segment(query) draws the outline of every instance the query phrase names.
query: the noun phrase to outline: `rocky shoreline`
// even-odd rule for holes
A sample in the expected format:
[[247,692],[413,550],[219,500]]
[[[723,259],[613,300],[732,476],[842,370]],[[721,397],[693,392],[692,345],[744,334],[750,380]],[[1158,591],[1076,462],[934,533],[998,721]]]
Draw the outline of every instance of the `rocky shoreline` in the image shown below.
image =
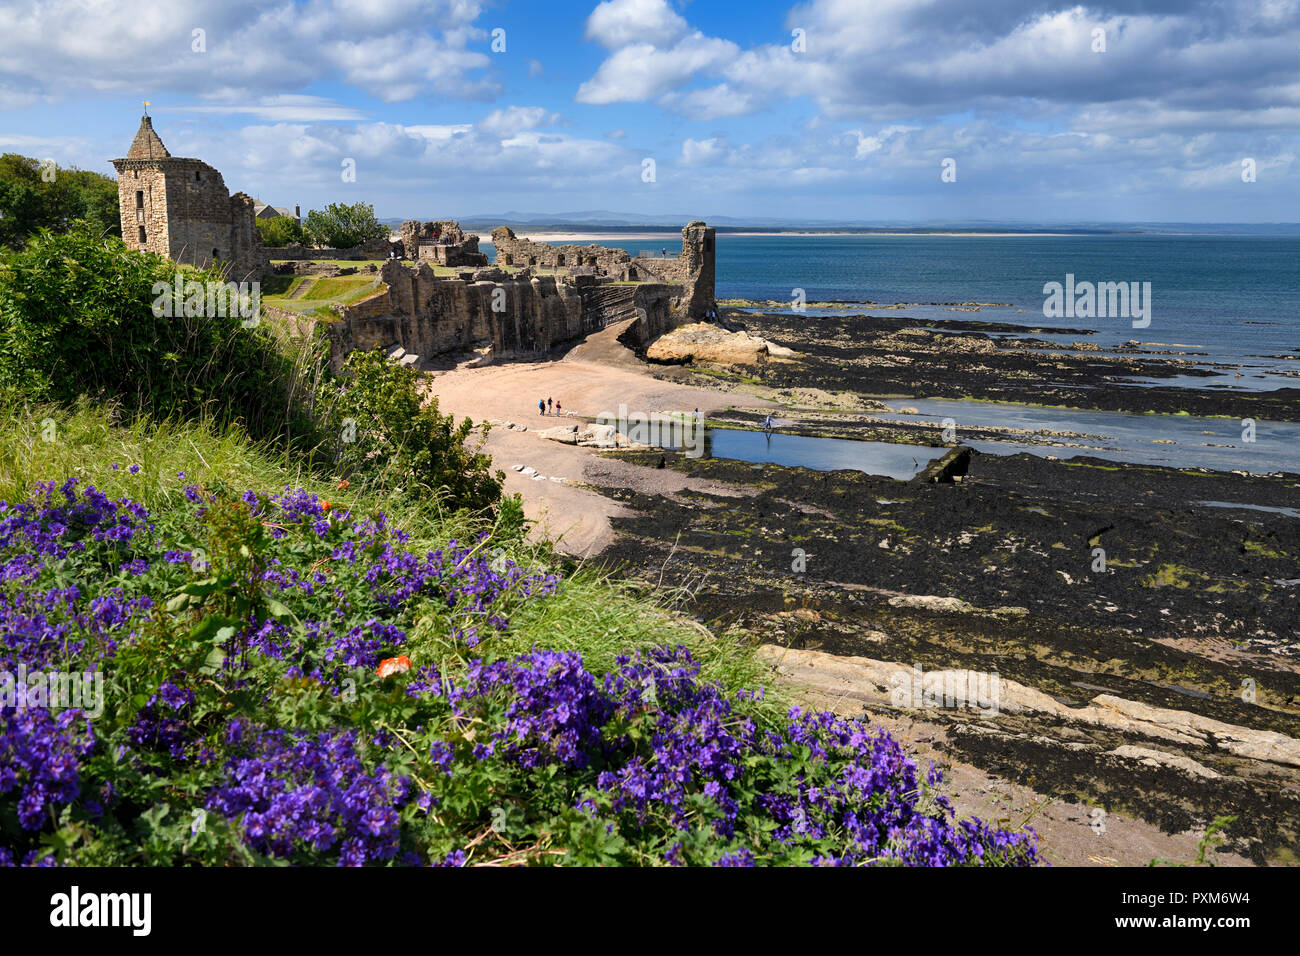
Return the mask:
[[[954,327],[936,339],[907,334],[921,323],[899,317],[816,317],[798,337],[787,316],[728,316],[728,325],[748,329],[743,340],[695,331],[663,353],[671,365],[639,361],[610,329],[551,361],[450,370],[429,380],[447,411],[515,423],[491,430],[487,446],[543,532],[570,553],[610,567],[658,601],[670,598],[713,633],[738,630],[759,644],[776,680],[807,699],[888,727],[912,750],[944,766],[959,810],[1002,820],[1033,819],[1050,860],[1081,865],[1144,865],[1154,858],[1188,860],[1214,821],[1231,816],[1218,863],[1300,863],[1300,638],[1299,475],[1126,464],[1080,456],[971,454],[959,480],[934,482],[701,457],[621,442],[593,419],[620,404],[651,414],[702,410],[712,428],[754,428],[769,412],[798,434],[938,445],[937,421],[895,418],[914,400],[950,394],[1003,401],[1053,399],[1063,373],[1091,386],[1070,396],[1120,395],[1085,407],[1127,404],[1108,376],[1156,373],[1160,357],[1111,358],[1039,347],[1030,328],[994,343],[986,331]],[[910,674],[966,675],[1001,684],[998,712],[936,700],[897,700],[889,681]],[[1248,401],[1296,421],[1296,402],[1282,393],[1241,394],[1174,387],[1140,390],[1145,404],[1231,417]],[[960,441],[1003,440],[1085,450],[1099,439],[1085,430],[988,426],[962,426]],[[528,414],[533,395],[563,395],[563,421]],[[767,344],[795,352],[763,354]]]
[[[1121,464],[1096,459],[974,454],[961,481],[937,484],[654,451],[616,452],[622,462],[672,469],[691,480],[688,488],[657,494],[609,484],[600,489],[623,509],[602,559],[658,589],[681,588],[691,614],[715,631],[739,627],[762,641],[777,673],[852,712],[925,725],[939,754],[1078,805],[1088,821],[1126,812],[1172,833],[1202,828],[1226,815],[1230,850],[1261,864],[1300,862],[1300,524],[1284,510],[1300,508],[1300,477]],[[652,368],[655,376],[694,385],[721,383],[736,396],[787,400],[788,427],[799,432],[935,444],[934,424],[880,419],[881,394],[1054,402],[1066,391],[1052,380],[1092,386],[1069,394],[1082,407],[1136,410],[1132,397],[1157,410],[1236,416],[1251,408],[1296,421],[1300,393],[1229,394],[1182,388],[1126,390],[1110,384],[1117,375],[1161,375],[1165,358],[1108,358],[994,341],[985,333],[963,329],[913,336],[908,319],[820,316],[797,335],[788,316],[731,316],[756,337],[798,350],[798,360],[731,366],[696,364]],[[898,706],[883,677],[912,670],[989,675],[1037,700],[1035,706],[1005,704],[995,717],[970,707]],[[713,425],[751,426],[765,413],[735,409],[712,416]],[[1203,501],[1228,501],[1256,508],[1212,508]],[[1058,436],[1086,447],[1088,435]]]
[[[1300,422],[1300,352],[1294,353],[1296,387],[1262,392],[1146,386],[1127,381],[1136,378],[1170,379],[1179,376],[1213,377],[1217,373],[1236,373],[1238,365],[1207,362],[1203,355],[1174,348],[1143,347],[1133,342],[1110,353],[1085,340],[1062,345],[1038,337],[1045,333],[1073,335],[1084,339],[1092,333],[1083,329],[1057,329],[963,320],[918,320],[896,315],[832,314],[805,315],[726,309],[724,319],[733,327],[798,353],[799,361],[768,362],[738,370],[715,369],[707,376],[713,383],[743,380],[776,389],[815,388],[831,392],[992,401],[1033,406],[1052,406],[1139,413],[1165,413]],[[693,373],[678,369],[685,381]]]

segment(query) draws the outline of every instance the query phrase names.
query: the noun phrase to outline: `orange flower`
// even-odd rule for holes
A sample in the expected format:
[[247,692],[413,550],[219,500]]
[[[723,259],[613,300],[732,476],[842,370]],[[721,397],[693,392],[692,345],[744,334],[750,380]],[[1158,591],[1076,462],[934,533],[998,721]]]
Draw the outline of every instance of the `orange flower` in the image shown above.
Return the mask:
[[402,673],[409,670],[412,665],[408,657],[404,655],[403,655],[382,660],[377,670],[378,676],[384,678],[397,673]]
[[338,483],[338,489],[341,490],[348,488],[350,486],[350,482],[346,480],[340,480]]
[[321,503],[322,510],[328,513],[332,507],[329,501],[323,500]]

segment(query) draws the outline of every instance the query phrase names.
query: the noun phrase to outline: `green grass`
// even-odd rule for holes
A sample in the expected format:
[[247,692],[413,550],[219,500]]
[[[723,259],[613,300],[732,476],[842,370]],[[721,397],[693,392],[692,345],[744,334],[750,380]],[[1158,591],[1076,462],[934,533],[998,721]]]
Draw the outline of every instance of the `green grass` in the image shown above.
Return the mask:
[[299,287],[308,277],[296,275],[272,275],[263,277],[261,281],[261,292],[263,299],[270,299],[276,297],[286,297]]
[[[450,509],[438,500],[414,500],[398,494],[380,494],[356,483],[341,492],[334,476],[311,473],[289,457],[265,454],[235,428],[219,430],[207,423],[157,423],[141,417],[128,425],[115,425],[111,411],[85,404],[77,408],[0,406],[0,502],[25,499],[38,481],[76,476],[114,498],[126,496],[139,501],[155,514],[181,504],[185,486],[221,481],[236,488],[278,493],[287,485],[309,489],[337,506],[361,513],[381,511],[412,537],[405,547],[418,553],[442,547],[448,539],[469,540],[491,520]],[[612,667],[617,656],[638,648],[673,643],[685,644],[701,664],[703,676],[732,690],[762,686],[765,672],[743,636],[716,637],[674,611],[679,595],[673,592],[646,593],[614,579],[608,571],[563,561],[545,544],[518,544],[508,555],[525,568],[550,570],[559,565],[568,572],[560,592],[548,600],[528,602],[513,615],[509,631],[493,639],[495,653],[524,653],[535,647],[581,652],[588,669],[598,674]],[[786,699],[769,691],[764,712],[775,721],[784,710]]]
[[[385,290],[386,286],[378,276],[370,274],[363,275],[326,277],[297,276],[274,294],[264,294],[263,301],[268,305],[294,312],[320,314],[322,308],[332,317],[328,307],[333,304],[350,304]],[[299,295],[294,294],[301,289],[305,290]]]
[[376,277],[367,275],[322,277],[315,279],[300,298],[307,300],[319,300],[340,301],[348,297],[349,293],[355,292],[365,286],[376,284]]

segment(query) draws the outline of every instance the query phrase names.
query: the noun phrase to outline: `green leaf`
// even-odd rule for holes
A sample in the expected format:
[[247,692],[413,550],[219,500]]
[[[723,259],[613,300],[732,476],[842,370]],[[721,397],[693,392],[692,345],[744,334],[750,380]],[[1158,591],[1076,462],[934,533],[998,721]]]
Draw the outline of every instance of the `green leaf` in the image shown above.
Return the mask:
[[271,616],[282,623],[296,623],[298,620],[297,616],[285,605],[279,601],[274,599],[267,599],[267,609]]
[[221,668],[226,658],[225,651],[219,647],[214,647],[207,654],[203,664],[199,668],[200,673],[211,674],[218,672]]

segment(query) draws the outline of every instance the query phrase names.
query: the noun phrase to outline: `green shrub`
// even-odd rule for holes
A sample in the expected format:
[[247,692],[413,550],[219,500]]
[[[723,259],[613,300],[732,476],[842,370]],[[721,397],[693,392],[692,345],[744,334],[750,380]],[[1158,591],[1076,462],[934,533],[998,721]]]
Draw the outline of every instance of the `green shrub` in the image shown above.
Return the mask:
[[304,410],[294,408],[289,390],[294,369],[265,321],[246,328],[240,315],[185,315],[186,309],[167,309],[174,315],[158,314],[159,288],[174,289],[176,280],[218,283],[223,277],[212,271],[181,270],[164,257],[130,251],[119,238],[98,236],[88,224],[78,223],[66,236],[43,230],[22,249],[0,255],[0,389],[24,401],[69,403],[82,395],[119,404],[129,413],[148,413],[157,418],[212,416],[222,421],[239,421],[254,439],[310,438],[315,432]]
[[382,487],[402,487],[408,494],[446,493],[456,505],[478,510],[498,503],[504,474],[490,472],[491,457],[471,449],[469,444],[473,423],[467,418],[457,425],[453,416],[440,414],[436,398],[430,397],[423,406],[417,385],[419,373],[387,360],[381,351],[357,351],[350,354],[343,367],[349,378],[341,387],[332,412],[336,439],[336,458],[342,474],[360,473],[379,480]]

